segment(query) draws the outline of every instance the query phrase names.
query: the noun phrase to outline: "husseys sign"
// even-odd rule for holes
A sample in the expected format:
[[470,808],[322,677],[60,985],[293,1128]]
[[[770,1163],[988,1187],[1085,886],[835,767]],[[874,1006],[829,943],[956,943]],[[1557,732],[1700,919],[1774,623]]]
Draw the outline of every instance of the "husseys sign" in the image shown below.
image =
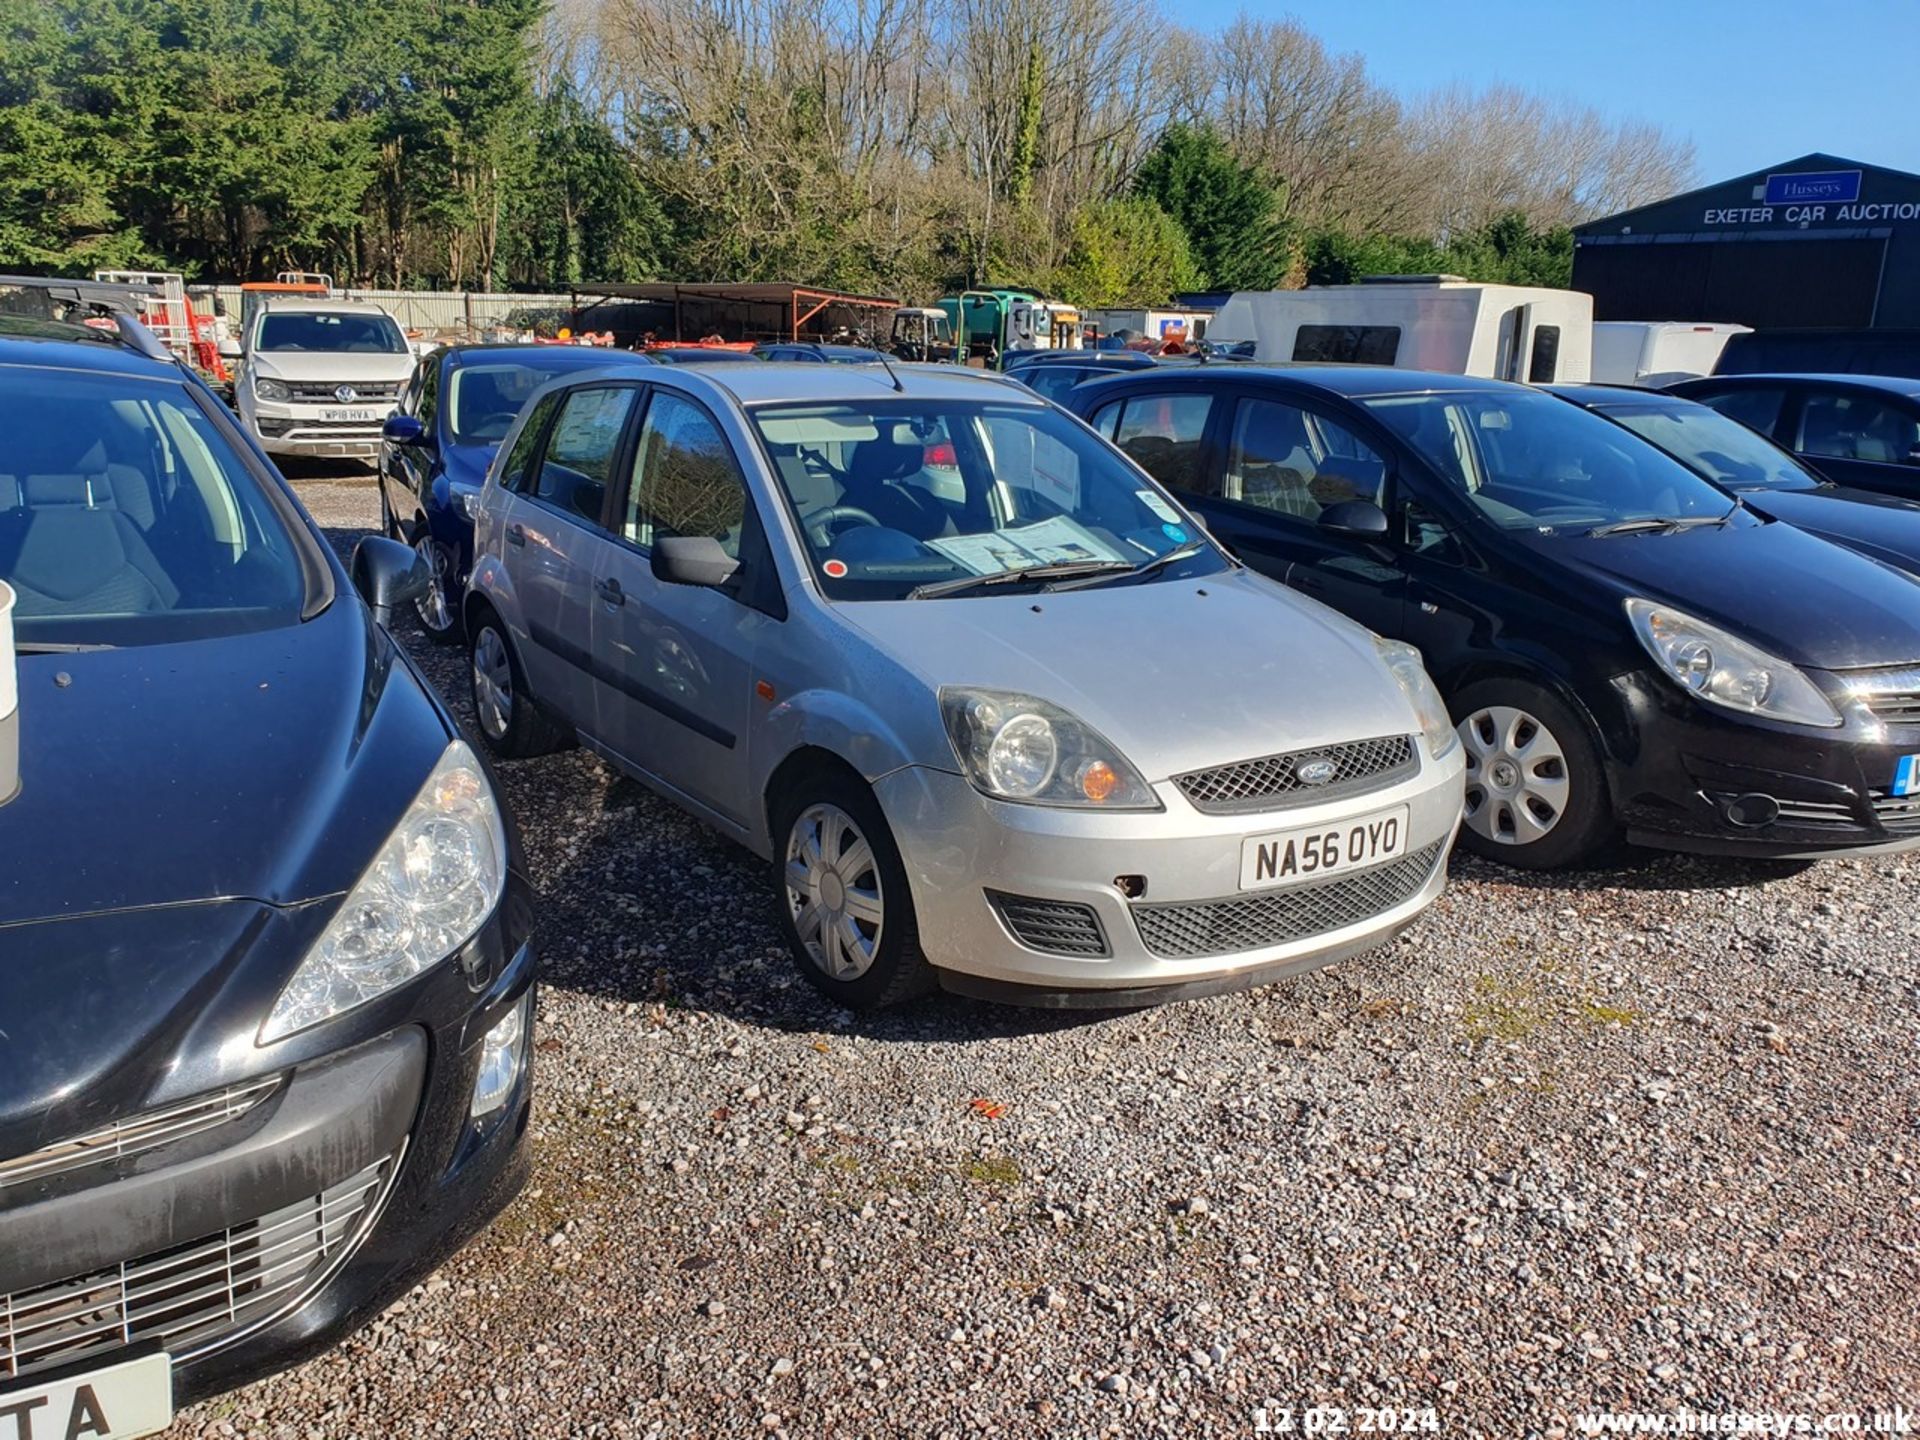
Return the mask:
[[1863,173],[1857,170],[1768,174],[1764,185],[1754,186],[1753,205],[1705,208],[1702,219],[1704,225],[1747,227],[1779,224],[1801,226],[1813,223],[1861,223],[1920,219],[1920,201],[1883,202],[1863,201]]

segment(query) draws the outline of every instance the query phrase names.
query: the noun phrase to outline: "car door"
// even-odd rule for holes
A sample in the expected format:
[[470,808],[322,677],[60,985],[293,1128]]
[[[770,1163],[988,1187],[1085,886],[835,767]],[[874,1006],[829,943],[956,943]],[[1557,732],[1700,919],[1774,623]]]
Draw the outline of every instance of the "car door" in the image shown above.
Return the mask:
[[[703,404],[675,390],[652,387],[615,505],[613,538],[606,546],[593,597],[593,647],[597,660],[597,735],[623,762],[742,829],[754,802],[748,770],[747,729],[754,696],[756,650],[785,613],[761,521],[745,485],[742,467],[719,423]],[[662,582],[652,571],[653,543],[662,536],[709,536],[743,567],[728,587],[711,588]]]
[[[583,732],[596,733],[591,629],[596,587],[609,573],[612,543],[604,524],[608,486],[639,399],[637,385],[617,383],[578,386],[554,392],[541,404],[552,412],[537,459],[510,455],[501,480],[508,492],[502,550],[512,582],[522,633],[516,636],[534,696]],[[532,431],[542,418],[536,414],[526,428]]]
[[[379,479],[388,513],[395,518],[406,534],[418,509],[417,500],[419,493],[413,461],[418,448],[382,443]],[[419,362],[412,376],[402,390],[396,405],[396,414],[417,416],[420,394],[430,372],[437,369],[441,357],[431,356]]]
[[1801,402],[1792,418],[1786,445],[1833,481],[1908,498],[1920,497],[1920,407],[1898,396],[1869,389],[1807,382],[1802,385]]

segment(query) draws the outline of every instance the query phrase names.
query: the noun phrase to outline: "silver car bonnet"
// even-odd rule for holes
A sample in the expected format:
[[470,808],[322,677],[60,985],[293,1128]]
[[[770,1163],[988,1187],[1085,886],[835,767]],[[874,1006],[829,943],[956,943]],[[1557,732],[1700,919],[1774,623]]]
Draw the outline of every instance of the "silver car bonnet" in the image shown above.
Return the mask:
[[1375,651],[1369,631],[1319,604],[1247,571],[1196,580],[1117,585],[1064,592],[838,604],[838,618],[866,633],[888,656],[930,686],[967,685],[1025,693],[1059,704],[1105,736],[1152,782],[1207,766],[1345,741],[1419,731],[1412,706]]

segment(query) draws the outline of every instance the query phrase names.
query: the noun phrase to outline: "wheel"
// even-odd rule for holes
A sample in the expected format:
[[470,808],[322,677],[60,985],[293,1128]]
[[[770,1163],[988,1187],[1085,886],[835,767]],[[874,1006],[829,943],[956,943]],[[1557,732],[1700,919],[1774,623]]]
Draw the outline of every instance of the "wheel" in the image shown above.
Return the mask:
[[565,741],[565,735],[534,703],[518,660],[497,615],[487,608],[478,617],[469,641],[472,697],[480,735],[490,751],[505,759],[529,758],[559,749]]
[[414,604],[421,630],[436,643],[451,643],[459,638],[460,622],[457,597],[449,597],[449,584],[457,567],[455,554],[431,535],[423,521],[411,546],[426,563],[432,577],[430,587]]
[[889,828],[869,788],[853,774],[818,769],[788,787],[774,807],[772,876],[782,929],[804,975],[825,996],[842,1007],[867,1011],[901,1003],[934,989],[935,976],[920,950],[916,919],[905,871]]
[[1467,757],[1464,844],[1476,854],[1521,868],[1549,870],[1585,860],[1613,836],[1613,821],[1599,752],[1580,719],[1548,690],[1525,681],[1501,679],[1472,684],[1453,697],[1452,710]]

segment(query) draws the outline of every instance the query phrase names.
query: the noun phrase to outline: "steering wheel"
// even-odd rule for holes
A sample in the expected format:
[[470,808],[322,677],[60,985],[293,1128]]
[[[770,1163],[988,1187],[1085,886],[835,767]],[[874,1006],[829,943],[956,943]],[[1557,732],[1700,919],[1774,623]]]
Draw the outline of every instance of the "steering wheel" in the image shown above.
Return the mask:
[[802,527],[822,546],[830,545],[834,537],[833,526],[840,521],[855,521],[881,528],[881,522],[868,511],[855,506],[834,503],[802,517]]

